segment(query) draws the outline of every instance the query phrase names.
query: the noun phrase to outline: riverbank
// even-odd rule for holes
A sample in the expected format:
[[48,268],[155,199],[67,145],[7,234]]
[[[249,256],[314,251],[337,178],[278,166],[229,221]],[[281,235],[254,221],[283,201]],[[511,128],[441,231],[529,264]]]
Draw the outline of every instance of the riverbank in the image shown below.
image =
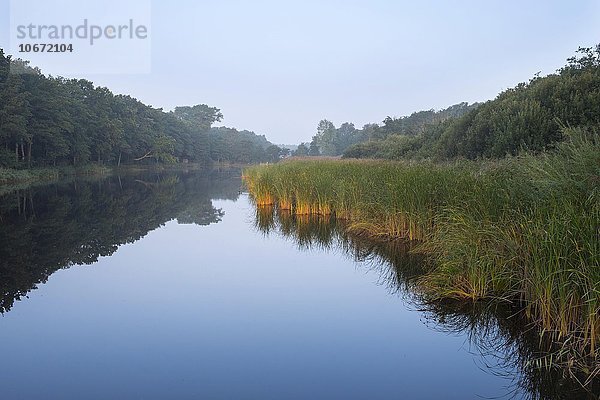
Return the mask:
[[111,168],[102,166],[92,165],[79,167],[36,168],[24,169],[18,169],[0,168],[0,185],[10,185],[52,181],[63,177],[77,175],[107,175],[111,173]]
[[443,300],[507,302],[521,308],[540,333],[542,338],[560,349],[539,364],[559,364],[586,380],[592,380],[599,374],[600,304],[600,136],[572,129],[569,140],[550,153],[493,161],[472,162],[460,161],[445,164],[352,160],[298,160],[247,168],[244,173],[245,182],[257,206],[272,205],[299,215],[308,214],[332,215],[343,220],[348,231],[369,238],[413,241],[419,244],[413,250],[427,256],[427,272],[418,279],[417,289],[430,301]]
[[0,168],[0,185],[13,184],[41,181],[50,181],[58,178],[59,174],[58,170],[52,169],[31,169],[21,170],[4,168]]
[[[4,168],[0,167],[0,187],[11,186],[19,186],[40,183],[48,183],[63,178],[75,176],[104,176],[111,175],[115,173],[134,173],[140,171],[165,171],[198,170],[208,168],[205,164],[187,163],[185,164],[155,164],[133,165],[123,165],[119,167],[92,164],[80,167],[67,166],[51,168],[41,168],[19,169]],[[221,164],[213,166],[224,168],[233,167],[233,164]]]

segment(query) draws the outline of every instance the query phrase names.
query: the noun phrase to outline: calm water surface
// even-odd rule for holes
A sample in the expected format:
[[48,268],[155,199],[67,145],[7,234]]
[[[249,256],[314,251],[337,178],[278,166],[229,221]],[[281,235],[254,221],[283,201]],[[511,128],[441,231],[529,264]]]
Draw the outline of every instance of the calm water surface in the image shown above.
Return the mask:
[[519,335],[493,317],[470,311],[422,310],[407,286],[419,260],[406,256],[393,259],[403,251],[351,241],[342,236],[331,221],[300,220],[256,211],[245,194],[239,194],[239,170],[131,175],[95,180],[66,182],[5,193],[0,199],[0,306],[3,311],[0,321],[0,398],[8,399],[416,399],[522,398],[540,395],[540,383],[524,374],[514,353],[520,346]]

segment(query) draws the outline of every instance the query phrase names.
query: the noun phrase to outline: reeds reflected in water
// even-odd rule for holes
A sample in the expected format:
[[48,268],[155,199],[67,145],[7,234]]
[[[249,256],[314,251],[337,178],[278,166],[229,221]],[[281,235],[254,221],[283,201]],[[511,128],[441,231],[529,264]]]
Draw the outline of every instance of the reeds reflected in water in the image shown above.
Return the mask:
[[335,251],[357,262],[360,268],[377,272],[378,282],[387,289],[390,294],[399,295],[408,300],[414,309],[424,315],[423,319],[429,328],[445,333],[467,337],[466,347],[473,353],[479,366],[487,372],[507,379],[507,398],[526,398],[534,400],[565,399],[597,399],[600,392],[600,385],[597,379],[581,380],[552,361],[560,347],[551,342],[541,340],[537,328],[527,317],[523,311],[509,302],[466,302],[453,300],[433,301],[422,293],[420,286],[421,278],[428,270],[426,256],[421,252],[412,251],[417,243],[401,240],[376,240],[352,233],[347,227],[347,221],[331,215],[310,214],[299,215],[272,205],[256,205],[254,225],[256,229],[266,235],[276,234],[293,241],[300,250]]

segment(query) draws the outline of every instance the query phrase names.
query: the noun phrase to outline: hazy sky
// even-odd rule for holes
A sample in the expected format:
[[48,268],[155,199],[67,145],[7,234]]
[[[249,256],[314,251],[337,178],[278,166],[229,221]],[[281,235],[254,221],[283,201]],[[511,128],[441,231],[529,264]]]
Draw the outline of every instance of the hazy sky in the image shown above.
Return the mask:
[[[600,0],[532,1],[390,1],[381,0],[359,1],[232,1],[172,0],[152,2],[152,70],[151,74],[107,75],[78,74],[118,93],[129,94],[148,104],[168,110],[175,106],[203,103],[220,108],[225,117],[222,124],[265,134],[272,142],[291,144],[310,140],[320,119],[327,118],[337,124],[350,120],[358,127],[370,122],[379,122],[387,116],[403,116],[422,109],[441,108],[463,101],[473,102],[493,98],[500,91],[532,77],[536,72],[551,73],[563,65],[579,46],[590,46],[600,41]],[[1,18],[0,46],[8,48],[7,18]],[[0,0],[0,15],[8,16],[8,0]],[[61,76],[60,71],[43,71]]]

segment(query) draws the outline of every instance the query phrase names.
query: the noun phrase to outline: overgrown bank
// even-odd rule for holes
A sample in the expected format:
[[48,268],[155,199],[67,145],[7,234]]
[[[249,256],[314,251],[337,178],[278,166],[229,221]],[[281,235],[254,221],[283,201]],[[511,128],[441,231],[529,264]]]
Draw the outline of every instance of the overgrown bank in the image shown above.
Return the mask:
[[419,279],[418,287],[431,300],[451,298],[469,300],[506,301],[519,305],[541,331],[544,339],[561,345],[561,352],[553,359],[591,380],[599,374],[600,297],[600,135],[578,129],[565,132],[569,139],[552,152],[537,156],[524,156],[497,161],[473,162],[460,161],[443,164],[381,161],[333,160],[298,160],[247,168],[244,173],[245,182],[258,207],[271,204],[297,214],[323,214],[346,220],[346,229],[367,236],[420,241],[417,251],[427,254],[430,261],[427,274]]
[[4,168],[0,167],[0,185],[19,184],[23,184],[53,181],[65,176],[80,175],[107,175],[112,172],[112,168],[94,165],[88,165],[86,166],[77,168],[73,167],[43,168],[20,169]]
[[20,169],[6,168],[0,167],[0,187],[19,185],[25,185],[37,183],[48,183],[62,178],[80,176],[96,176],[101,177],[116,174],[124,174],[135,173],[143,171],[154,171],[158,172],[169,171],[181,171],[207,169],[218,166],[227,168],[234,167],[240,168],[240,165],[225,163],[209,166],[203,164],[193,163],[179,164],[154,164],[124,165],[119,167],[93,164],[78,167],[68,166],[41,168]]
[[27,183],[31,182],[53,180],[59,178],[59,172],[55,169],[35,169],[21,170],[5,168],[0,168],[0,185],[20,183]]

